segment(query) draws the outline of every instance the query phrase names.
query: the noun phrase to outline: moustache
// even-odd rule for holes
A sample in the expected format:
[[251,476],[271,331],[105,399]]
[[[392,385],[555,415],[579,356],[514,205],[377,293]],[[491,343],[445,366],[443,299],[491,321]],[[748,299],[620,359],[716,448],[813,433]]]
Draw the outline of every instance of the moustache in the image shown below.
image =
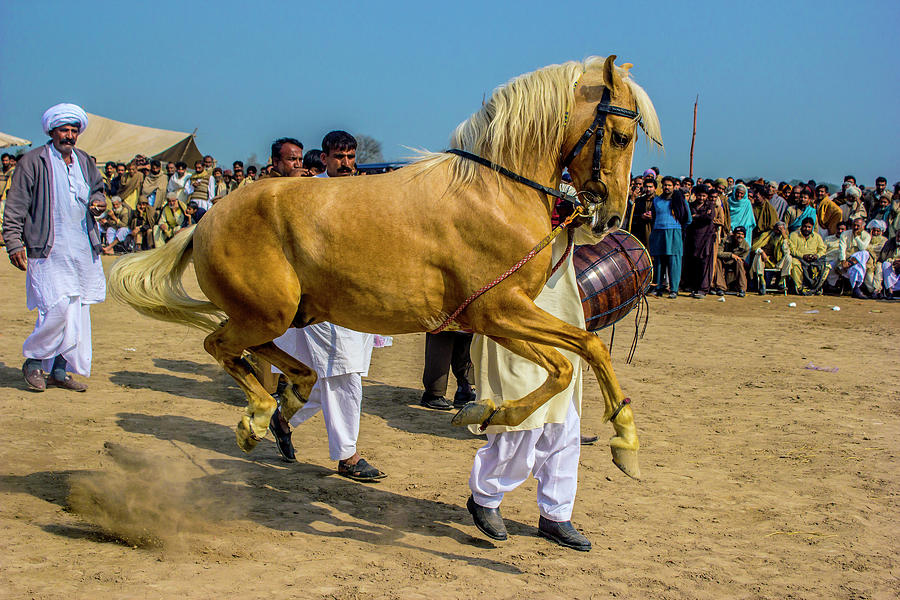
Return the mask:
[[352,169],[348,167],[339,167],[338,172],[339,173],[347,173],[352,172]]
[[60,144],[63,145],[74,145],[76,141],[75,139],[69,138],[61,138],[60,140]]

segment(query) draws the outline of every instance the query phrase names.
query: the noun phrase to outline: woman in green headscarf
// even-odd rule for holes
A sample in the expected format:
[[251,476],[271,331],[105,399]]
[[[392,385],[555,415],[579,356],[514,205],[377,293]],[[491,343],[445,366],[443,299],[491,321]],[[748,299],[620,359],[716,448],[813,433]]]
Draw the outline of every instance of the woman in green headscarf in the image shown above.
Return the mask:
[[746,233],[746,241],[752,245],[752,232],[756,225],[756,221],[753,212],[753,207],[748,197],[747,188],[743,183],[738,183],[728,196],[727,205],[730,217],[730,222],[732,230],[739,226],[744,226]]

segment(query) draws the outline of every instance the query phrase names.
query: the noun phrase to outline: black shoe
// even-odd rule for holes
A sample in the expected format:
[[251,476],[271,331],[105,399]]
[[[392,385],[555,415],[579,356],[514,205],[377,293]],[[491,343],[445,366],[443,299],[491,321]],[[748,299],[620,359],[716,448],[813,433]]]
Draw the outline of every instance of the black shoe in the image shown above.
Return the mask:
[[678,298],[678,296],[677,292],[671,292],[668,296],[669,299],[674,299]]
[[478,530],[494,540],[503,541],[508,538],[507,530],[501,516],[499,508],[486,508],[475,503],[473,496],[470,495],[466,506],[473,518],[474,523]]
[[862,299],[870,299],[870,297],[862,291],[861,286],[853,287],[852,294],[851,294],[853,298]]
[[338,468],[338,474],[356,481],[365,482],[374,482],[385,478],[387,475],[371,465],[365,459],[361,458],[354,464],[349,464],[344,461],[339,461]]
[[270,432],[273,434],[276,447],[285,462],[296,462],[295,450],[292,444],[290,430],[285,431],[282,422],[280,408],[276,409],[270,420],[269,427]]
[[599,436],[595,435],[591,436],[586,436],[582,435],[580,438],[580,445],[592,445],[599,440]]
[[746,296],[746,295],[745,291],[742,290],[738,292],[737,296],[742,298]]
[[592,547],[591,542],[583,535],[572,526],[571,521],[558,522],[549,520],[541,516],[539,520],[539,534],[544,537],[562,546],[585,552],[590,551]]
[[436,396],[426,391],[422,396],[420,403],[424,407],[436,410],[449,410],[453,409],[453,404],[443,396]]
[[476,394],[472,386],[467,382],[463,384],[458,383],[458,387],[453,400],[453,408],[461,408],[467,404],[467,403],[476,401]]
[[720,289],[716,289],[715,291],[716,295],[722,297],[725,295],[725,291]]

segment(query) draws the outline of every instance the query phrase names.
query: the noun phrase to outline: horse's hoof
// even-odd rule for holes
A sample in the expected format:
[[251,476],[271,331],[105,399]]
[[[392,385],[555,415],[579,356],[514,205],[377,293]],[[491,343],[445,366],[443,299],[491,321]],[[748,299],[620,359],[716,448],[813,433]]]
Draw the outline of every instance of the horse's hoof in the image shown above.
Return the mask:
[[248,453],[252,451],[256,446],[260,437],[253,435],[250,423],[250,419],[248,416],[244,416],[238,424],[236,430],[236,440],[239,447],[243,452]]
[[455,426],[462,426],[474,424],[482,424],[493,413],[495,408],[492,403],[478,402],[470,402],[465,405],[456,413],[452,419],[451,424]]
[[639,465],[638,454],[636,450],[628,449],[615,446],[611,446],[612,458],[614,464],[624,473],[630,477],[637,480],[641,479],[641,474]]

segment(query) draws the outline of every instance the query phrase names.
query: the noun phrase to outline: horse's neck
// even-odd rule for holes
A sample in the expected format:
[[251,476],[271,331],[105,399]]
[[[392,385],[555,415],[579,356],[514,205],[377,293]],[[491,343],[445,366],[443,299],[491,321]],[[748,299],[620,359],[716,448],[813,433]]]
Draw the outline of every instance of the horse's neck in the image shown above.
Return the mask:
[[[534,164],[525,166],[518,174],[529,179],[552,189],[558,189],[561,181],[561,175],[558,165],[552,164],[550,160],[545,159],[534,162]],[[557,198],[547,195],[545,198],[545,205],[549,214],[552,214],[555,208]]]

